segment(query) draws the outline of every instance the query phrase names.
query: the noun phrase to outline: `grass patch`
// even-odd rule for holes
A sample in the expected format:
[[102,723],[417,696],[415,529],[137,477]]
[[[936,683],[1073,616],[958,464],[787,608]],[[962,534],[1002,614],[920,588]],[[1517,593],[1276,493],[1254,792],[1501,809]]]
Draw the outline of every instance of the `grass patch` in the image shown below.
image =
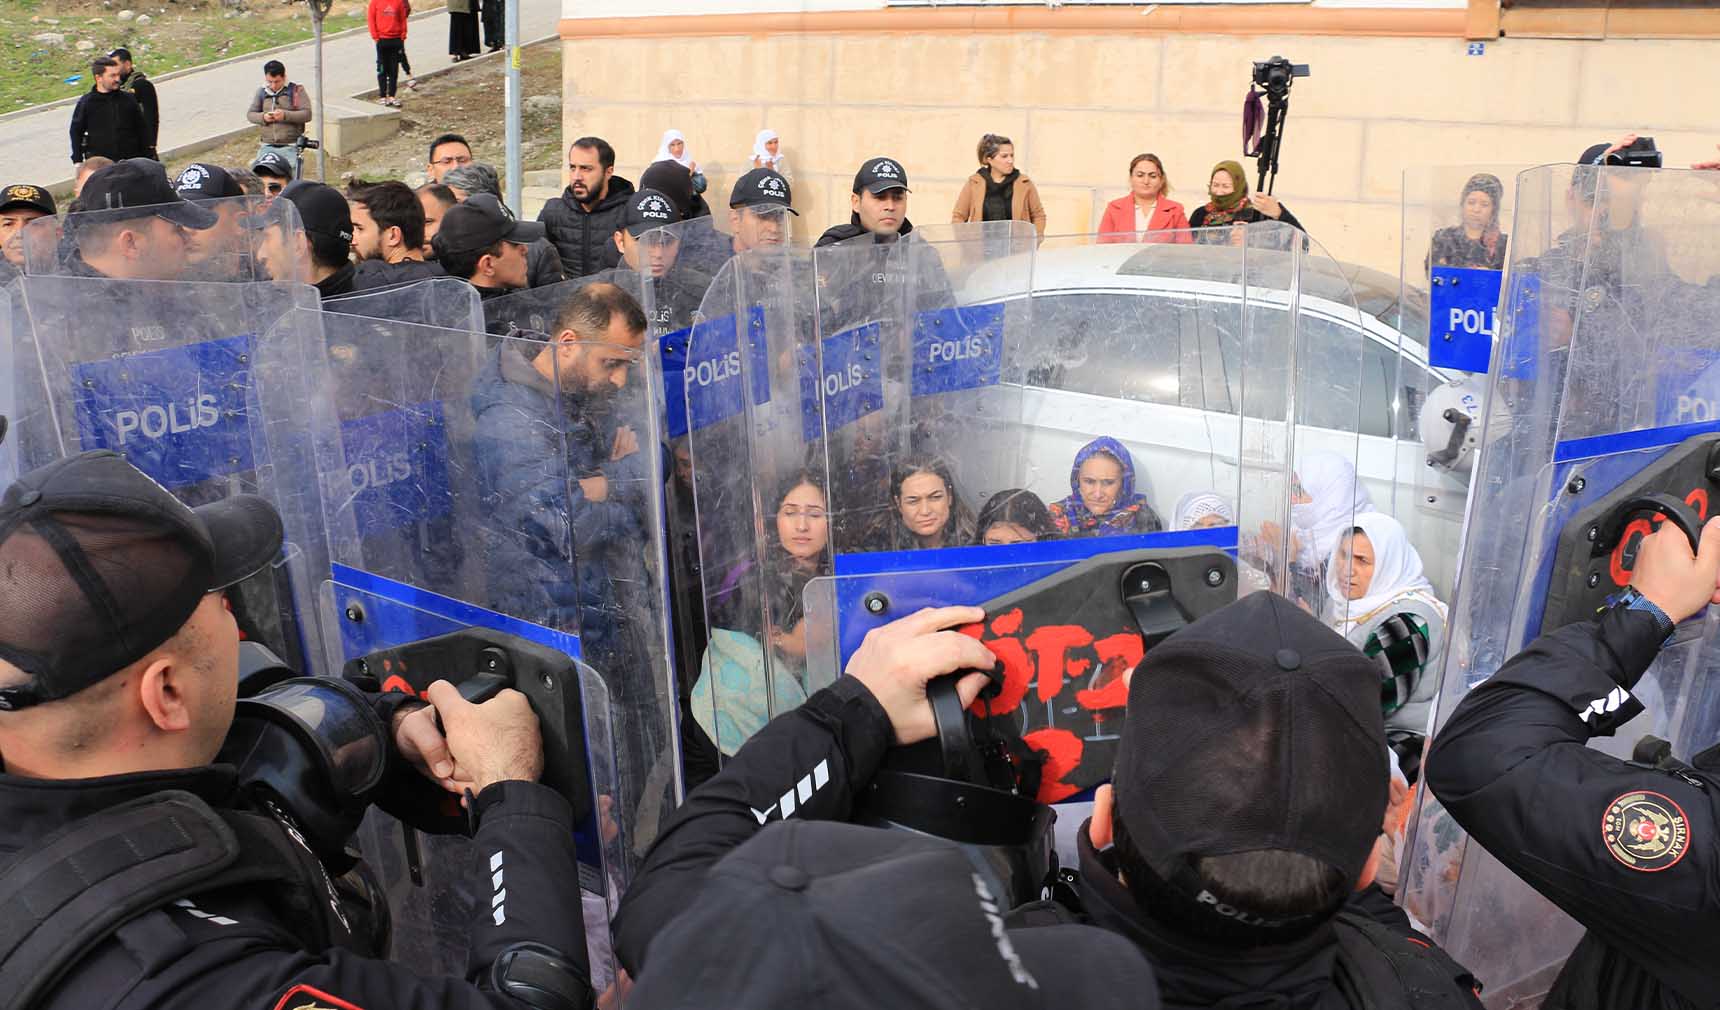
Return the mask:
[[[314,34],[307,4],[277,0],[243,0],[234,7],[214,0],[23,0],[0,0],[0,112],[8,112],[83,94],[90,89],[89,61],[119,45],[130,49],[138,67],[154,78],[173,71],[307,40]],[[324,22],[326,34],[366,25],[364,4],[355,0],[336,2]],[[63,35],[62,43],[44,42],[31,37],[46,33]],[[441,0],[414,3],[415,11],[443,6]],[[121,21],[120,12],[130,10],[135,17]],[[80,41],[94,44],[83,52],[77,48]],[[150,19],[146,25],[137,23],[144,14]]]

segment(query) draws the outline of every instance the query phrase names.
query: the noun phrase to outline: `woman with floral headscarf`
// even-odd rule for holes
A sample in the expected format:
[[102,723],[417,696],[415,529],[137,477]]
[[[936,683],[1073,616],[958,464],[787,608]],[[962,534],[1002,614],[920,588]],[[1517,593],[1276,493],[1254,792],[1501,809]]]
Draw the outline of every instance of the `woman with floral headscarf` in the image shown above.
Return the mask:
[[1499,228],[1503,189],[1501,181],[1494,175],[1479,172],[1465,183],[1460,198],[1461,224],[1441,229],[1433,236],[1428,266],[1482,269],[1499,271],[1504,269],[1508,238]]
[[1076,454],[1070,473],[1071,495],[1049,506],[1052,523],[1062,537],[1076,537],[1155,532],[1163,529],[1163,521],[1147,502],[1146,495],[1136,492],[1136,476],[1131,454],[1117,439],[1101,437],[1090,442]]
[[1209,183],[1209,202],[1189,215],[1189,227],[1216,229],[1207,235],[1197,236],[1202,244],[1229,244],[1231,226],[1251,224],[1262,221],[1277,221],[1305,231],[1299,221],[1275,198],[1266,194],[1250,195],[1244,170],[1237,161],[1222,161],[1214,167]]

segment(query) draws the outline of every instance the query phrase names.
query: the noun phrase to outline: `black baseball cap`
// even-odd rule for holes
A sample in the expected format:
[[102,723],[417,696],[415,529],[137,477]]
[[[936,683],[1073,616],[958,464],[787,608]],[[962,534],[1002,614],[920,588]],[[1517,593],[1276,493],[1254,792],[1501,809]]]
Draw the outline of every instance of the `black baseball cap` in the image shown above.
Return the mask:
[[51,194],[44,188],[30,184],[19,184],[6,187],[0,191],[0,213],[19,207],[25,207],[38,210],[49,215],[57,213],[56,204]]
[[[278,197],[293,204],[297,208],[301,224],[305,230],[351,243],[353,229],[350,207],[345,197],[337,190],[323,183],[299,179],[285,187]],[[259,217],[258,222],[269,223],[267,218]]]
[[792,191],[788,180],[777,171],[767,168],[755,168],[742,175],[733,187],[729,204],[731,208],[751,207],[758,210],[779,209],[798,216],[798,212],[791,207]]
[[529,244],[544,237],[545,232],[542,223],[519,221],[507,206],[489,194],[474,194],[463,202],[447,210],[438,229],[437,241],[450,252],[471,252],[490,248],[504,239],[517,244]]
[[27,683],[0,687],[0,710],[15,710],[73,695],[144,657],[182,629],[205,594],[232,586],[264,569],[281,551],[284,527],[274,507],[262,498],[243,494],[191,509],[115,451],[94,450],[58,460],[21,476],[0,498],[0,568],[9,573],[0,591],[0,658],[29,675]]
[[[652,940],[628,1007],[638,1010],[691,1010],[726,1006],[762,1010],[815,1007],[821,1010],[1012,1010],[1016,1008],[1155,1009],[1160,1005],[1154,972],[1132,941],[1106,930],[1074,924],[1005,929],[998,893],[982,860],[953,843],[921,834],[829,822],[793,820],[775,823],[738,847],[709,870],[686,909]],[[748,951],[747,957],[710,957],[712,936],[724,937],[725,948]]]
[[1342,873],[1345,893],[1359,879],[1381,828],[1388,797],[1388,772],[1377,665],[1338,634],[1282,596],[1258,591],[1188,625],[1148,652],[1132,676],[1113,782],[1120,823],[1164,892],[1169,915],[1205,935],[1258,942],[1286,941],[1309,931],[1337,911],[1336,907],[1289,918],[1213,902],[1193,869],[1198,858],[1268,850],[1298,852]]
[[291,181],[294,177],[293,165],[285,157],[274,151],[267,151],[258,157],[251,166],[251,171],[258,175],[266,175]]
[[859,193],[864,190],[876,195],[895,189],[909,191],[906,172],[899,162],[887,157],[876,157],[865,162],[855,176],[852,192]]
[[243,190],[227,171],[222,167],[205,163],[194,163],[183,170],[174,182],[175,190],[183,197],[190,200],[210,200],[245,196]]
[[645,189],[635,194],[624,208],[622,223],[628,234],[636,237],[648,231],[665,227],[680,221],[680,215],[672,200],[666,195],[655,190]]
[[171,186],[162,163],[144,158],[132,158],[99,169],[88,178],[78,200],[79,206],[84,213],[135,210],[133,214],[104,214],[106,218],[157,216],[176,224],[196,230],[208,229],[218,223],[216,212],[187,201]]

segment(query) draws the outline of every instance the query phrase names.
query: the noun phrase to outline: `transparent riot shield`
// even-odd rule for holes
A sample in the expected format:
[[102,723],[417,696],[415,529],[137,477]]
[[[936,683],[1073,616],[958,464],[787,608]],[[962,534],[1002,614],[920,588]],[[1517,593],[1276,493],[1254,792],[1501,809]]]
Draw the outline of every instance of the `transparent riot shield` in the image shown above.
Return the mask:
[[484,329],[484,316],[477,289],[467,282],[456,278],[436,277],[408,284],[350,294],[323,301],[323,311],[453,329]]
[[[420,691],[432,680],[482,664],[531,698],[546,738],[545,780],[575,805],[589,952],[599,992],[615,977],[605,926],[642,853],[677,794],[677,752],[661,532],[663,480],[660,433],[649,410],[655,361],[640,341],[615,343],[583,338],[504,337],[325,312],[304,353],[326,363],[327,381],[289,422],[308,430],[324,485],[324,523],[330,537],[330,578],[319,588],[331,667],[369,674],[389,689]],[[420,836],[373,812],[363,835],[365,850],[381,874],[396,918],[394,958],[419,964],[456,965],[466,939],[472,896],[462,891],[464,839]],[[498,634],[517,644],[506,660],[483,648],[426,648],[423,642],[468,642]]]
[[[1275,587],[1341,624],[1348,611],[1328,598],[1324,574],[1356,501],[1361,365],[1367,339],[1340,265],[1303,246],[1301,233],[1274,224],[1252,228],[1240,246],[1095,244],[1086,236],[1040,241],[1012,229],[981,226],[947,242],[845,243],[764,267],[743,256],[714,286],[692,346],[733,369],[725,407],[747,418],[702,426],[690,381],[695,496],[711,630],[692,707],[718,730],[721,754],[837,675],[868,629],[932,604],[988,604],[988,624],[970,629],[1005,659],[1002,693],[977,707],[999,741],[1018,740],[1036,771],[1026,796],[1052,802],[1080,802],[1110,773],[1123,701],[1122,675],[1161,636],[1243,592]],[[1297,470],[1318,455],[1347,468],[1350,486],[1326,511],[1326,553],[1291,518]],[[726,624],[717,603],[744,598],[746,625]],[[718,329],[714,300],[727,296],[735,322]],[[811,311],[793,292],[812,290]]]
[[68,214],[62,219],[47,217],[32,222],[24,231],[25,272],[32,275],[102,275],[135,280],[169,280],[201,283],[277,281],[309,283],[309,252],[295,206],[287,201],[257,197],[239,197],[119,210],[92,210]]
[[[616,283],[623,272],[611,270],[538,287],[520,289],[482,299],[481,308],[485,331],[498,336],[522,333],[556,333],[561,313],[570,297],[588,284],[600,282]],[[628,285],[636,290],[630,291],[637,297],[636,285]]]
[[308,463],[300,439],[262,423],[269,410],[288,411],[315,376],[310,369],[291,374],[292,384],[262,387],[258,368],[298,344],[307,324],[302,311],[317,304],[316,290],[302,285],[120,281],[98,277],[29,275],[14,283],[10,305],[13,408],[6,441],[13,446],[20,472],[89,449],[114,449],[192,506],[239,493],[260,493],[274,502],[288,521],[288,544],[280,563],[237,587],[229,596],[245,637],[262,643],[294,669],[322,671],[313,663],[320,650],[313,615],[314,586],[326,561],[320,528],[295,518],[317,515],[315,471]]
[[1487,373],[1495,339],[1509,245],[1516,175],[1526,166],[1466,165],[1412,168],[1404,173],[1400,287],[1395,309],[1380,316],[1394,327],[1400,340],[1396,375],[1387,377],[1395,406],[1389,419],[1398,450],[1398,473],[1389,499],[1378,502],[1425,543],[1440,549],[1423,551],[1432,582],[1448,596],[1454,579],[1463,514],[1480,437]]
[[[1627,585],[1641,538],[1671,512],[1693,525],[1711,514],[1720,380],[1716,278],[1720,276],[1720,209],[1707,173],[1552,165],[1524,173],[1517,179],[1508,274],[1458,583],[1438,711],[1441,724],[1464,695],[1540,634],[1591,616]],[[1404,905],[1450,953],[1487,983],[1485,999],[1491,1007],[1532,1004],[1544,995],[1583,930],[1466,837],[1430,795],[1418,809],[1404,867]],[[1682,627],[1632,692],[1647,711],[1592,746],[1627,760],[1645,734],[1671,741],[1673,754],[1689,756],[1720,738],[1713,620]],[[1642,496],[1656,494],[1669,506],[1644,505]]]

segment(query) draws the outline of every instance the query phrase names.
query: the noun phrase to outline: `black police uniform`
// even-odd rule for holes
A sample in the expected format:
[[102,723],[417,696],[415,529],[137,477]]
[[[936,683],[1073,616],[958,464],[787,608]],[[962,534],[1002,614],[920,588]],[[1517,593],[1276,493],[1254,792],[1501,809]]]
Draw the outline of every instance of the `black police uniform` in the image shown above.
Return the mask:
[[1585,746],[1596,735],[1609,735],[1644,709],[1629,693],[1653,662],[1671,627],[1662,614],[1619,606],[1606,611],[1598,621],[1575,624],[1539,638],[1465,698],[1434,742],[1424,768],[1429,786],[1457,822],[1503,864],[1590,930],[1568,961],[1545,1005],[1562,1010],[1720,1007],[1720,965],[1715,958],[1715,937],[1720,934],[1720,846],[1716,846],[1720,775],[1693,770],[1667,771],[1620,760]]
[[[573,953],[585,961],[571,808],[559,794],[538,783],[509,782],[492,785],[476,798],[478,829],[471,848],[476,899],[466,965],[399,965],[361,955],[327,879],[313,868],[294,886],[234,882],[234,870],[216,876],[229,886],[213,886],[208,877],[184,883],[177,897],[112,928],[89,947],[35,1006],[38,1010],[179,1007],[337,1007],[514,1008],[529,1006],[498,991],[494,975],[510,950],[527,943]],[[38,780],[0,774],[0,871],[42,853],[43,840],[75,823],[137,800],[160,803],[171,789],[189,793],[219,811],[238,808],[235,769],[219,765],[82,780]],[[263,834],[244,840],[240,871],[267,849],[305,848],[284,828],[272,839],[264,818]],[[27,924],[27,906],[8,895],[8,922],[0,927],[0,953],[11,947]],[[76,884],[97,880],[104,864],[100,851],[90,848],[90,856],[62,865],[59,875],[76,866]]]

